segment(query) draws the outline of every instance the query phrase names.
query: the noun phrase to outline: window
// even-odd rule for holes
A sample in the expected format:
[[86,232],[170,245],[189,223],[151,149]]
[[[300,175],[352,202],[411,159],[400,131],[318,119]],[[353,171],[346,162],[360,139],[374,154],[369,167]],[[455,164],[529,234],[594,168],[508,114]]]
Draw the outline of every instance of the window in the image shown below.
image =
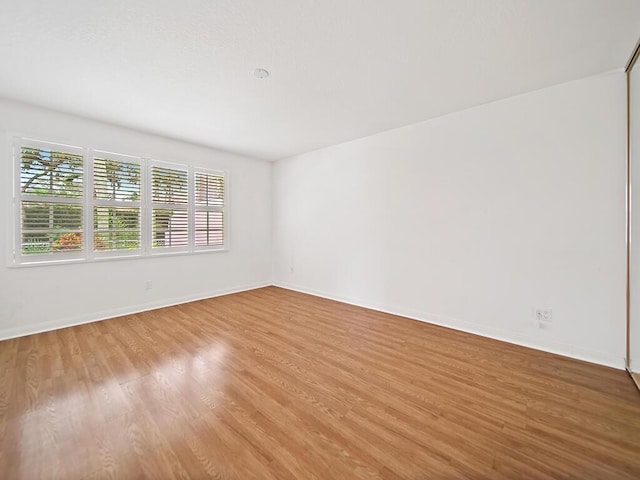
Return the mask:
[[94,252],[111,252],[124,251],[128,254],[140,253],[141,243],[141,168],[139,160],[111,154],[101,154],[96,151],[93,160],[93,246]]
[[195,186],[194,190],[195,198],[194,202],[195,210],[195,247],[219,247],[224,245],[224,211],[225,185],[224,176],[220,173],[209,173],[202,171],[195,171]]
[[14,254],[14,265],[120,257],[141,257],[159,254],[219,250],[227,249],[226,214],[226,173],[177,164],[170,164],[124,155],[24,139],[16,139],[16,228]]
[[186,249],[189,245],[189,219],[188,210],[189,206],[188,183],[189,174],[186,168],[153,165],[151,169],[152,189],[152,249]]
[[16,202],[20,212],[20,225],[17,242],[22,257],[30,257],[38,260],[54,254],[59,260],[81,258],[84,244],[83,238],[84,178],[82,150],[76,148],[60,145],[44,144],[32,141],[29,145],[21,145],[19,153],[19,202]]

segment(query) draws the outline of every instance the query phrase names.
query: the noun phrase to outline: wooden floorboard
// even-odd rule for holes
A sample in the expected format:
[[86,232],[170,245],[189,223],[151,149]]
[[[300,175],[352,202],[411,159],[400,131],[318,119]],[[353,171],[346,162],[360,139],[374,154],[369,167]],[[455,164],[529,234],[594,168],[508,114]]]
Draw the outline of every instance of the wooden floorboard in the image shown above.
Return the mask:
[[626,372],[574,360],[407,319],[273,287],[246,292],[0,342],[0,479],[142,478],[297,479],[640,479],[640,395]]

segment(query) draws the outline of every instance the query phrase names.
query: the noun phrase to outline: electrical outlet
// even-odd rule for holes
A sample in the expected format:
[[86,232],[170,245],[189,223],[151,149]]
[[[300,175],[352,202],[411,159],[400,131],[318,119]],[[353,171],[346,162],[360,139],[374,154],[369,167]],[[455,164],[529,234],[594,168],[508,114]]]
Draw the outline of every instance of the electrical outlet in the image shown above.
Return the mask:
[[544,328],[548,324],[552,322],[552,309],[548,308],[536,308],[534,314],[535,324],[537,328]]
[[151,290],[153,286],[153,282],[151,280],[147,280],[145,283],[145,286],[146,290]]

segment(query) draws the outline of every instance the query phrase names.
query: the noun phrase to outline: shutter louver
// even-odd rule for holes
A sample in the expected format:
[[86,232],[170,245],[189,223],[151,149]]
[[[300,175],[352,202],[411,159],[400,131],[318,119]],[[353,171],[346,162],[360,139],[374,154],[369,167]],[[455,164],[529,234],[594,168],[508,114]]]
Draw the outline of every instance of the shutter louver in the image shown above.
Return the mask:
[[21,150],[21,173],[20,177],[21,187],[21,192],[28,195],[47,196],[63,198],[81,198],[83,194],[83,159],[82,155],[41,148],[23,146]]

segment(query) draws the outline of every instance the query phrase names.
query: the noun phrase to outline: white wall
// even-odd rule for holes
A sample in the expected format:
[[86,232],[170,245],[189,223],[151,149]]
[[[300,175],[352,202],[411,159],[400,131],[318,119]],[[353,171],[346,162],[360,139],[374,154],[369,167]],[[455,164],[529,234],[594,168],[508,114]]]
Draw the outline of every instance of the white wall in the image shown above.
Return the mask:
[[640,63],[636,63],[630,75],[630,159],[631,197],[632,201],[631,210],[630,275],[630,317],[629,354],[629,367],[634,372],[640,373]]
[[[271,167],[269,163],[177,141],[6,101],[0,100],[0,222],[2,226],[0,245],[0,339],[76,323],[94,320],[170,304],[263,285],[271,283],[270,205]],[[11,234],[11,181],[12,177],[11,138],[12,132],[38,139],[90,147],[116,152],[227,170],[230,175],[230,251],[226,252],[80,264],[8,268],[9,238]],[[145,280],[153,280],[153,289],[145,290]]]
[[[546,350],[622,368],[625,342],[625,103],[624,74],[616,72],[556,86],[277,162],[273,174],[273,211],[274,277],[277,284]],[[534,328],[533,308],[546,306],[554,311],[551,328]]]

